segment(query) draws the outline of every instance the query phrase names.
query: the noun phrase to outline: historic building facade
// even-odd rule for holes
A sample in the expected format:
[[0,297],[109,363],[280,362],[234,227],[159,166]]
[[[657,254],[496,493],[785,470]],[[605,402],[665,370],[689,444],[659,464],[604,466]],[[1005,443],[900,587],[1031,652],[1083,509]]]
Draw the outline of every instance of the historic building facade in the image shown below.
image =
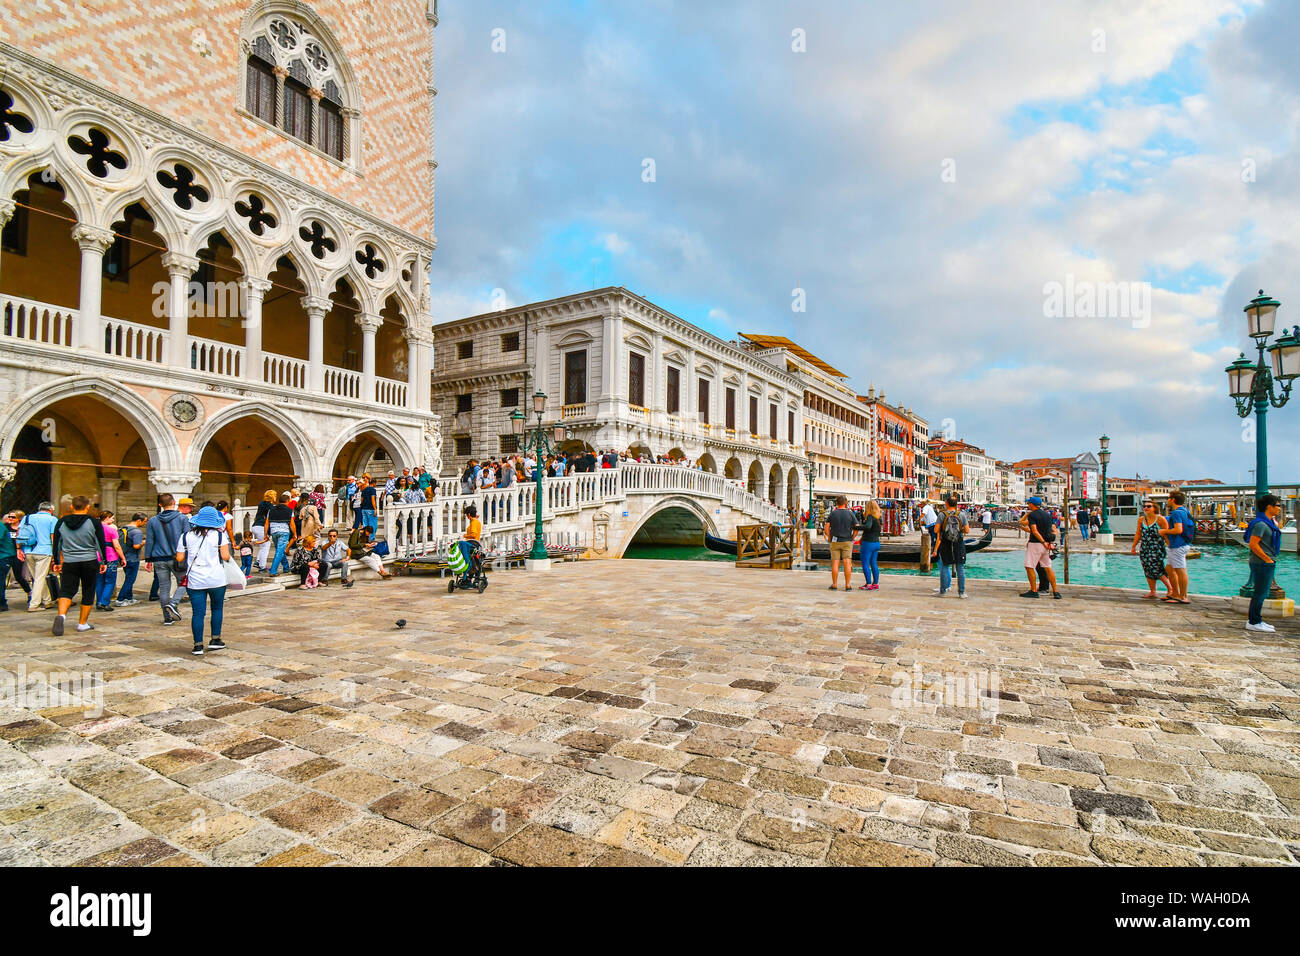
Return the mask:
[[875,474],[872,411],[856,401],[856,392],[845,383],[847,376],[787,338],[762,335],[742,334],[740,344],[770,363],[783,367],[800,380],[803,386],[803,445],[808,458],[815,466],[814,494],[820,500],[828,502],[843,494],[852,506],[862,506],[873,496]]
[[639,455],[680,457],[745,484],[747,489],[784,508],[797,500],[804,465],[802,383],[784,367],[710,334],[626,289],[609,287],[435,325],[433,407],[445,424],[444,474],[453,474],[470,458],[482,459],[515,449],[509,415],[517,408],[533,419],[531,394],[539,388],[547,394],[546,422],[563,422],[568,432],[567,450],[630,451]]
[[148,506],[159,490],[214,497],[257,497],[264,489],[329,482],[379,455],[397,466],[440,465],[440,432],[428,395],[432,339],[427,273],[433,248],[432,71],[436,0],[213,1],[204,4],[123,0],[111,5],[67,4],[56,18],[40,4],[11,6],[0,51],[0,350],[0,479],[9,482],[5,498],[23,508],[62,492],[85,493],[118,510]]
[[875,427],[875,463],[878,470],[875,483],[875,498],[909,501],[919,498],[915,463],[916,455],[913,418],[904,409],[886,403],[884,393],[877,393],[872,385],[865,396],[858,396],[859,404],[870,410]]

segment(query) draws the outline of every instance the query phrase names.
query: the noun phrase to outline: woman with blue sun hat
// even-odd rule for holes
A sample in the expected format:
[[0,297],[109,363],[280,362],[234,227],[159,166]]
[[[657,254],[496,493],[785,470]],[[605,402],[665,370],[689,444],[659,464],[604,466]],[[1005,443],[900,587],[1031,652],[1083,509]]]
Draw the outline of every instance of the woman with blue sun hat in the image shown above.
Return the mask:
[[190,519],[191,529],[181,537],[175,560],[186,562],[186,587],[192,607],[191,625],[194,644],[192,653],[196,656],[204,655],[204,621],[209,603],[211,604],[211,636],[207,650],[223,650],[226,646],[221,638],[224,599],[227,586],[227,578],[223,562],[230,560],[230,543],[227,538],[225,518],[214,507],[204,506]]

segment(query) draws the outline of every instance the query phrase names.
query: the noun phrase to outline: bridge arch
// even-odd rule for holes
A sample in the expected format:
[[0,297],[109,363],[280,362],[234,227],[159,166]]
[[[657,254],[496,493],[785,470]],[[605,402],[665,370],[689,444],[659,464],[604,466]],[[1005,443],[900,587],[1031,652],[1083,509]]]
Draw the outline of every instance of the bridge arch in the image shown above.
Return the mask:
[[673,531],[678,529],[694,531],[697,524],[701,542],[704,533],[719,537],[718,528],[711,513],[696,499],[679,495],[667,497],[658,502],[627,531],[614,552],[616,556],[621,558],[640,533],[658,519],[667,516],[677,519]]

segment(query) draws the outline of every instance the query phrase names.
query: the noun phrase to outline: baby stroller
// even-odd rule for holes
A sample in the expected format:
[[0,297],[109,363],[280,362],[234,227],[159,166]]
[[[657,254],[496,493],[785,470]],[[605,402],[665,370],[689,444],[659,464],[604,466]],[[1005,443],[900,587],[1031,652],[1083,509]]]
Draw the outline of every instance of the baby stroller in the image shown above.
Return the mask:
[[483,550],[477,541],[457,541],[452,543],[447,554],[448,565],[455,573],[448,583],[448,593],[454,593],[457,589],[466,590],[475,590],[481,594],[488,585],[488,578],[484,568],[485,562]]

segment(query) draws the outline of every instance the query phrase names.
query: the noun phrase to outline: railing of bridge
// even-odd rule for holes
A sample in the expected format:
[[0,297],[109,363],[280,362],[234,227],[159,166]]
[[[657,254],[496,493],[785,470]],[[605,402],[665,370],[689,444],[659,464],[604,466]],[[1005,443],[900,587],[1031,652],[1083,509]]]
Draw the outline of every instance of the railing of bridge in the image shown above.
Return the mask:
[[[458,477],[438,480],[438,492],[433,502],[406,504],[381,502],[375,518],[393,557],[408,557],[443,552],[447,541],[463,534],[467,525],[464,508],[473,503],[483,524],[484,535],[530,534],[534,524],[537,487],[533,481],[462,495]],[[712,499],[764,522],[781,523],[787,519],[786,511],[747,491],[742,481],[679,466],[626,464],[613,468],[543,480],[543,521],[558,515],[575,514],[583,509],[624,500],[628,494],[663,494]],[[349,527],[353,522],[352,508],[344,495],[328,493],[323,518],[326,526]],[[231,510],[235,532],[249,533],[257,506],[235,501]]]

